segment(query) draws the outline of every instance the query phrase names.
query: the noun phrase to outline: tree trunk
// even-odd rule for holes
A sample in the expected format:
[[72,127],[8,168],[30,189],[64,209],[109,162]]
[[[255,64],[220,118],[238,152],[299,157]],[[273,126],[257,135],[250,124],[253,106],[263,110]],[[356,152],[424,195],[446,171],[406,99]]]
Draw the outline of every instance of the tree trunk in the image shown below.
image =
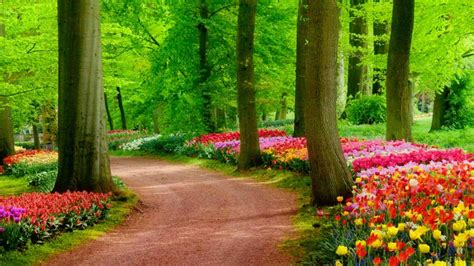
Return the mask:
[[336,107],[336,68],[339,26],[338,8],[335,0],[321,0],[319,1],[309,1],[308,18],[308,41],[307,52],[308,58],[306,66],[305,107],[305,123],[312,182],[313,204],[318,205],[332,205],[337,203],[337,196],[351,197],[352,191],[352,178],[344,157],[337,128]]
[[108,192],[116,189],[111,177],[109,157],[107,152],[108,146],[106,136],[106,125],[104,95],[102,76],[100,17],[100,1],[88,0],[58,0],[59,49],[59,174],[53,191],[63,192],[68,190],[75,191],[81,191]]
[[57,141],[58,133],[58,125],[56,109],[52,101],[45,101],[41,107],[41,117],[43,133],[42,137],[44,146],[48,150],[53,150],[54,145]]
[[412,37],[414,18],[414,0],[394,0],[393,5],[391,32],[388,57],[386,87],[387,93],[386,97],[387,105],[387,127],[386,136],[387,140],[401,140],[412,141],[412,134],[411,129],[412,123],[412,95],[411,86],[409,86],[409,60]]
[[203,107],[202,114],[204,123],[208,132],[214,132],[216,129],[212,120],[212,99],[210,89],[207,82],[211,74],[210,68],[208,62],[207,54],[208,46],[208,30],[204,22],[209,19],[209,15],[208,6],[207,0],[199,0],[199,8],[201,21],[198,25],[199,37],[199,80],[198,84],[201,90],[202,97],[203,103]]
[[304,97],[303,95],[305,83],[305,67],[306,69],[305,56],[306,37],[307,31],[307,10],[308,0],[300,0],[298,8],[297,27],[297,36],[296,59],[296,77],[295,100],[295,110],[294,131],[293,135],[296,137],[301,137],[305,135],[304,116]]
[[[338,49],[337,63],[336,82],[337,82],[336,89],[337,90],[336,95],[336,113],[338,118],[344,113],[347,101],[347,91],[345,85],[345,73],[344,54],[342,49]],[[342,27],[340,27],[339,34],[339,40],[338,42],[339,48],[342,41]],[[342,17],[342,11],[339,7],[339,16]],[[342,0],[338,2],[342,5]]]
[[437,131],[435,130],[440,130],[444,125],[444,121],[445,113],[448,108],[448,103],[447,98],[449,94],[449,87],[445,86],[441,92],[437,93],[436,94],[434,102],[432,122],[430,132]]
[[110,130],[114,130],[113,121],[110,111],[108,103],[108,100],[107,95],[104,91],[104,96],[105,108],[107,116],[107,117],[109,124]]
[[287,97],[287,93],[283,93],[280,100],[280,106],[276,115],[276,119],[274,120],[285,120],[287,116],[288,109],[286,97]]
[[362,65],[362,60],[368,48],[367,36],[368,34],[368,25],[366,19],[363,15],[358,14],[362,9],[363,5],[368,0],[351,0],[351,9],[350,13],[351,21],[349,27],[350,44],[353,50],[349,57],[348,80],[348,96],[354,98],[358,96],[358,94],[365,95],[371,95],[371,89],[369,86],[368,74],[369,70],[367,65]]
[[239,0],[239,6],[237,40],[237,79],[238,101],[238,111],[240,134],[240,153],[238,167],[239,170],[246,170],[258,163],[260,154],[256,109],[253,56],[254,50],[254,36],[257,0]]
[[[388,43],[382,39],[385,35],[389,34],[389,25],[387,21],[383,21],[375,20],[373,26],[373,30],[375,39],[374,44],[374,55],[382,55],[388,53]],[[372,92],[374,94],[381,94],[383,90],[382,81],[385,80],[386,69],[375,68],[374,71],[373,83]]]
[[122,129],[125,130],[127,130],[127,126],[125,113],[123,103],[122,96],[121,92],[120,87],[116,87],[117,93],[117,99],[120,112],[121,118]]
[[0,96],[0,165],[2,165],[4,158],[15,153],[14,146],[14,135],[12,119],[11,108],[9,104],[9,99],[5,96]]
[[39,150],[41,148],[40,145],[40,141],[38,127],[36,123],[33,123],[32,127],[33,131],[34,147],[34,149]]

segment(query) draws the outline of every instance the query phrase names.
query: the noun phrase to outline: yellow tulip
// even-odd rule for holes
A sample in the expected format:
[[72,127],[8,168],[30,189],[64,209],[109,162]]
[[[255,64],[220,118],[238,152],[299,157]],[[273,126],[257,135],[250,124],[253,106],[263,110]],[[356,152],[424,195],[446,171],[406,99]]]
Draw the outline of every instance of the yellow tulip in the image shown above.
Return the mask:
[[464,220],[460,220],[456,222],[453,225],[453,230],[456,231],[460,231],[464,230],[464,229],[467,225],[465,221]]
[[397,244],[394,242],[390,242],[390,244],[389,242],[387,246],[390,252],[391,250],[392,252],[397,250]]
[[335,266],[343,266],[343,262],[342,264],[338,259],[335,264]]
[[357,240],[356,243],[356,247],[359,245],[366,246],[366,241],[364,240]]
[[430,246],[426,244],[420,244],[418,247],[420,252],[426,254],[424,253],[429,253],[430,251]]
[[337,199],[338,202],[342,202],[343,201],[343,197],[342,196],[338,196]]
[[455,266],[466,266],[467,264],[465,260],[462,260],[458,258],[456,260],[455,258],[454,265]]
[[443,261],[436,261],[434,264],[434,266],[447,266],[447,263]]
[[375,241],[371,243],[370,247],[375,248],[380,248],[382,246],[383,242],[379,239],[375,240]]
[[433,238],[437,240],[439,240],[441,238],[442,234],[442,232],[440,230],[436,229],[435,229],[432,234],[433,234]]
[[348,254],[348,248],[345,246],[339,245],[336,251],[336,254],[340,256],[343,256]]
[[396,236],[399,230],[398,228],[391,226],[387,228],[387,231],[390,236]]
[[398,224],[398,228],[400,231],[404,231],[405,229],[405,225],[406,227],[405,223],[400,223]]
[[417,231],[410,230],[409,233],[410,239],[413,240],[418,240],[421,236],[421,234]]
[[362,225],[363,225],[363,221],[362,218],[358,218],[354,220],[355,225],[359,226]]

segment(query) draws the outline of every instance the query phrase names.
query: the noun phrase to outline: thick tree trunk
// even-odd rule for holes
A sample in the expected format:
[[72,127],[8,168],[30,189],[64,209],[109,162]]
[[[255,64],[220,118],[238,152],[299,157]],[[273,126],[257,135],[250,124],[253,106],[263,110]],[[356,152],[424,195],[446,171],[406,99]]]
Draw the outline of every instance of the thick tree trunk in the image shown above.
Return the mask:
[[110,130],[114,130],[113,120],[111,115],[108,103],[108,100],[107,95],[104,91],[104,98],[105,108],[107,116],[107,117],[109,124]]
[[201,90],[203,105],[202,115],[204,124],[208,132],[214,132],[215,128],[214,124],[212,120],[212,99],[210,89],[207,82],[211,74],[210,68],[208,62],[207,54],[208,46],[208,30],[204,22],[209,19],[209,15],[208,6],[207,0],[199,0],[199,8],[201,21],[198,25],[199,37],[199,79],[198,84]]
[[336,0],[322,0],[318,1],[309,1],[308,18],[308,43],[307,52],[308,58],[306,67],[305,106],[305,126],[308,143],[309,160],[311,171],[313,198],[313,205],[332,205],[337,203],[337,196],[350,197],[352,192],[352,178],[344,157],[338,134],[336,112],[336,68],[339,26],[338,10]]
[[56,108],[51,101],[46,101],[41,107],[41,117],[43,133],[42,137],[42,141],[46,149],[53,151],[54,145],[57,141],[58,133],[58,125]]
[[125,113],[123,104],[123,100],[120,87],[116,87],[117,92],[117,96],[118,106],[120,111],[121,119],[122,128],[123,130],[127,130],[127,126]]
[[12,119],[11,108],[9,104],[9,99],[5,96],[0,96],[0,165],[2,165],[4,158],[15,153],[14,146],[14,135]]
[[386,90],[387,90],[386,98],[387,104],[387,127],[386,136],[387,140],[401,140],[412,141],[412,134],[411,129],[413,117],[412,110],[412,95],[411,86],[409,86],[409,60],[412,37],[414,18],[414,0],[394,0],[393,5],[391,33],[389,48],[387,68]]
[[32,127],[33,131],[34,147],[34,149],[39,150],[41,148],[40,145],[40,141],[38,127],[36,123],[33,123]]
[[59,174],[53,191],[63,192],[68,190],[75,191],[84,191],[106,192],[113,191],[115,187],[111,177],[109,157],[107,152],[106,125],[104,94],[102,79],[100,16],[100,1],[88,0],[58,0],[59,44]]
[[239,0],[238,28],[237,33],[237,79],[238,101],[238,111],[240,134],[240,153],[238,167],[239,170],[245,170],[258,163],[260,154],[256,109],[253,56],[254,52],[254,36],[256,13],[257,0]]
[[[373,30],[375,39],[374,44],[374,54],[379,55],[388,54],[388,43],[383,40],[383,36],[389,34],[389,25],[387,21],[380,21],[376,20],[373,25]],[[375,68],[374,71],[373,83],[372,90],[373,94],[381,94],[383,90],[382,82],[385,81],[386,69]]]
[[448,103],[447,98],[449,94],[449,89],[448,87],[444,87],[442,91],[436,94],[434,102],[433,110],[433,114],[430,132],[437,131],[435,130],[440,130],[444,125],[444,121],[445,113],[448,108]]
[[367,65],[362,63],[363,58],[368,47],[367,37],[368,33],[368,25],[366,19],[363,15],[357,14],[362,10],[362,6],[367,0],[351,0],[351,9],[350,13],[351,21],[349,27],[350,44],[353,50],[349,57],[348,80],[348,96],[355,98],[358,94],[365,95],[370,95],[372,90],[371,90],[368,79],[369,75],[369,69]]
[[307,26],[307,10],[308,0],[300,0],[298,8],[297,27],[297,36],[296,59],[296,77],[295,100],[295,112],[294,131],[293,135],[296,137],[301,137],[305,135],[304,116],[304,95],[303,97],[305,82],[305,70],[306,66],[305,59],[305,51]]

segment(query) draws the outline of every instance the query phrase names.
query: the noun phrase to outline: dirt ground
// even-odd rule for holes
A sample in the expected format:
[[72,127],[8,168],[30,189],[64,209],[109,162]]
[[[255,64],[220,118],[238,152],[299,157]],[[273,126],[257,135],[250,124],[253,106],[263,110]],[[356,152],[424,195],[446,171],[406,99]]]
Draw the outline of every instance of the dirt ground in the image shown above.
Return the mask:
[[128,186],[138,194],[142,202],[125,223],[106,235],[68,252],[56,255],[46,265],[290,265],[293,259],[278,247],[281,241],[292,234],[291,216],[297,211],[296,194],[267,186],[248,179],[237,179],[195,166],[177,164],[158,160],[142,158],[112,158],[112,174],[121,177]]

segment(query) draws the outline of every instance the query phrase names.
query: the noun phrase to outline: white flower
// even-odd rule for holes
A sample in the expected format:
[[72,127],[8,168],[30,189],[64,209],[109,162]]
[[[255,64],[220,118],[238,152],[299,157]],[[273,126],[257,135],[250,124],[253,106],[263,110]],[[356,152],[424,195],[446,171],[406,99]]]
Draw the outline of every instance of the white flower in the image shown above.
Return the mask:
[[411,187],[415,187],[418,186],[419,182],[415,179],[413,178],[409,180],[409,184]]

